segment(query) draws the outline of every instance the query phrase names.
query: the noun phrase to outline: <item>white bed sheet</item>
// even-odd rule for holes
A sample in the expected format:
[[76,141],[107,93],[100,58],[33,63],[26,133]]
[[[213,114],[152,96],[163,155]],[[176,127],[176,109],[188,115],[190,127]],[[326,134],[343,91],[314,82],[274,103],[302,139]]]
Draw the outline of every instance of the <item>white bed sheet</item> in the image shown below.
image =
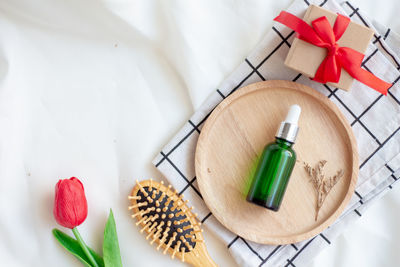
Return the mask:
[[[0,5],[0,251],[1,266],[79,266],[79,262],[61,248],[51,235],[51,229],[57,226],[52,214],[54,186],[59,178],[79,177],[85,185],[89,204],[89,217],[80,229],[88,244],[100,251],[102,234],[109,208],[113,208],[117,224],[124,266],[185,266],[154,250],[138,232],[129,216],[127,196],[136,178],[162,178],[151,163],[152,159],[207,96],[248,54],[270,27],[274,16],[289,4],[291,0],[277,1],[132,1],[80,0],[58,1],[1,0]],[[366,213],[326,250],[315,259],[313,266],[395,266],[400,264],[399,244],[400,230],[400,187],[396,187]],[[400,33],[400,2],[395,0],[353,0],[363,11]],[[205,232],[206,243],[212,256],[220,266],[236,266],[227,250],[210,233]]]

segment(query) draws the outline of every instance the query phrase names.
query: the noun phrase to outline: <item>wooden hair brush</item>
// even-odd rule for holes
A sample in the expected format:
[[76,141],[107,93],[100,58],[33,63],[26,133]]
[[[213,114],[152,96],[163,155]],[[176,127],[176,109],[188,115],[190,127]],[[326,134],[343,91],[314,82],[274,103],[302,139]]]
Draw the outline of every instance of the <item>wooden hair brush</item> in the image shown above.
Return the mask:
[[193,207],[188,208],[187,204],[188,200],[183,201],[183,194],[179,195],[176,190],[172,192],[171,185],[165,186],[163,182],[159,183],[152,180],[140,181],[137,180],[129,198],[131,202],[129,209],[134,211],[132,217],[137,219],[136,225],[141,227],[140,233],[147,232],[146,238],[152,244],[156,242],[157,246],[157,250],[162,249],[164,254],[170,253],[172,259],[176,257],[180,258],[182,262],[186,261],[195,266],[217,266],[210,257],[207,251],[202,234],[201,223],[196,220],[197,214],[192,214]]

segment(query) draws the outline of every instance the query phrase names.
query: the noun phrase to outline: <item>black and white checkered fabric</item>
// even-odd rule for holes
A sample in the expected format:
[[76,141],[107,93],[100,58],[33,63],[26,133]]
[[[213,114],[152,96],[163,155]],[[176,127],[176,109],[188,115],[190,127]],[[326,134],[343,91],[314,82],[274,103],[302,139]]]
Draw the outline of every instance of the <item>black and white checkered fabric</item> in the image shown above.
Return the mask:
[[[368,49],[362,66],[384,80],[394,83],[386,97],[356,81],[349,93],[327,85],[316,83],[296,72],[285,67],[283,63],[295,35],[291,30],[279,24],[275,24],[263,40],[245,60],[218,88],[195,113],[172,140],[167,144],[153,162],[161,172],[180,193],[185,192],[185,196],[196,209],[199,218],[208,230],[212,231],[223,240],[240,266],[303,266],[334,239],[346,225],[360,217],[371,202],[392,188],[400,176],[400,84],[400,60],[397,56],[400,49],[400,39],[388,29],[370,20],[349,2],[338,3],[332,0],[319,1],[297,0],[288,8],[288,11],[302,18],[306,9],[312,3],[322,6],[327,9],[347,15],[353,20],[375,30],[375,35]],[[246,240],[232,233],[222,226],[209,211],[203,201],[197,185],[194,167],[195,146],[203,125],[208,116],[221,101],[233,92],[248,84],[268,79],[279,79],[290,80],[311,86],[326,96],[339,107],[353,128],[358,144],[360,163],[360,172],[355,194],[344,212],[336,222],[320,234],[308,240],[290,245],[273,246],[257,244]]]

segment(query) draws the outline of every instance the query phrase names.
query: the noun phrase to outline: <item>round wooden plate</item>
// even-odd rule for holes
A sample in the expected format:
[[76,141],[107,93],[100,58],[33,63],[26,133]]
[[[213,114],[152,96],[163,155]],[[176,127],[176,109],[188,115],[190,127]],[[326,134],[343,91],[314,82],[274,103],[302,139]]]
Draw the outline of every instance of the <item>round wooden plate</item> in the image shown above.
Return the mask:
[[[353,194],[358,174],[358,155],[356,142],[350,126],[338,108],[326,97],[310,87],[289,81],[267,81],[249,85],[237,91],[220,103],[210,116],[202,129],[197,146],[195,164],[198,183],[205,202],[217,219],[227,228],[241,237],[255,242],[267,244],[286,244],[298,242],[315,236],[335,221],[347,204]],[[273,141],[277,129],[292,104],[299,104],[302,109],[299,123],[300,129],[294,149],[298,159],[291,177],[286,193],[279,211],[274,212],[246,201],[246,197],[255,168],[257,159],[266,144]],[[315,221],[317,194],[301,162],[306,162],[313,166],[320,160],[328,160],[324,168],[326,176],[332,176],[341,168],[345,174],[330,192],[319,213],[318,221]]]

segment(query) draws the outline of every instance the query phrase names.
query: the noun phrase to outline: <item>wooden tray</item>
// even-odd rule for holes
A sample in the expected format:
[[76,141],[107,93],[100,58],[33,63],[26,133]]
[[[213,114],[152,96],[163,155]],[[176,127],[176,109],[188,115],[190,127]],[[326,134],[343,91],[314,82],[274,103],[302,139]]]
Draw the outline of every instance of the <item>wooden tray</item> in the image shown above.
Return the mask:
[[[195,161],[197,180],[203,197],[208,207],[219,221],[227,228],[241,237],[255,242],[267,244],[286,244],[298,242],[315,236],[335,221],[344,209],[353,194],[358,174],[358,155],[356,142],[350,126],[337,107],[329,99],[310,87],[289,81],[267,81],[249,85],[239,90],[224,100],[212,113],[202,129],[197,146]],[[279,212],[274,212],[246,201],[246,197],[258,157],[267,143],[273,141],[277,129],[292,104],[298,104],[303,108],[299,123],[300,129],[294,149],[298,158]],[[328,195],[319,213],[319,219],[315,221],[317,194],[303,166],[302,161],[309,163],[313,166],[322,159],[328,160],[324,169],[327,176],[332,176],[341,168],[345,174]]]

